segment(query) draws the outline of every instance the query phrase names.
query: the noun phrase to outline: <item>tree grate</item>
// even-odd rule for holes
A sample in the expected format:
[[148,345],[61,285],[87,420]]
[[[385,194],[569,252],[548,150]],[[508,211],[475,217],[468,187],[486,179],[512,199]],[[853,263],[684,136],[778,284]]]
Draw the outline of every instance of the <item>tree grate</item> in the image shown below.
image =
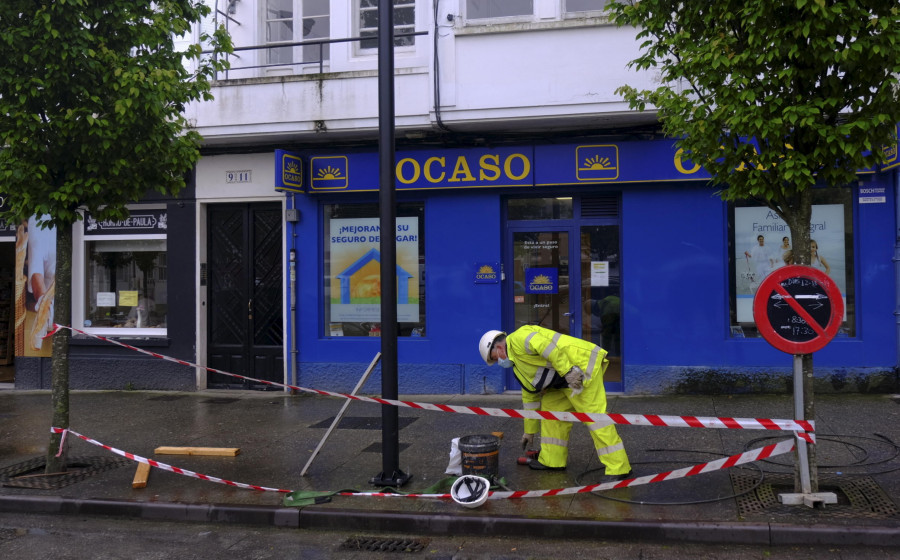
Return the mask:
[[352,550],[368,552],[385,552],[410,553],[421,552],[428,544],[428,540],[396,538],[385,538],[358,536],[354,536],[349,538],[341,544],[340,548],[344,550]]
[[812,518],[857,518],[861,517],[881,519],[895,517],[900,511],[890,498],[870,476],[835,476],[819,478],[819,492],[833,492],[837,498],[837,504],[827,504],[820,508],[781,504],[778,500],[778,494],[794,493],[794,474],[766,474],[761,484],[758,475],[735,473],[730,474],[735,493],[739,511],[742,516],[762,515],[771,516],[802,516]]
[[0,469],[0,486],[9,487],[40,489],[59,489],[84,479],[95,474],[133,463],[128,459],[91,456],[89,457],[72,457],[67,459],[66,466],[67,471],[63,473],[43,475],[43,471],[46,465],[46,458],[36,458]]

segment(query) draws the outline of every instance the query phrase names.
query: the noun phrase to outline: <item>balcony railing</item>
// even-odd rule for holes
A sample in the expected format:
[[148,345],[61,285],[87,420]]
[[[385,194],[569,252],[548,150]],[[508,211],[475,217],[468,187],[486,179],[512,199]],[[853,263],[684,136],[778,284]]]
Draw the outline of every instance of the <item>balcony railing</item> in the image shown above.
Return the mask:
[[[261,45],[234,47],[233,53],[274,49],[312,46],[317,47],[318,57],[313,60],[305,60],[293,62],[282,62],[241,66],[225,70],[216,74],[216,80],[223,79],[227,80],[231,71],[240,71],[270,68],[298,67],[303,66],[318,65],[318,73],[324,73],[326,58],[324,54],[325,47],[331,44],[379,40],[377,34],[360,37],[355,37],[332,39],[320,39],[291,42],[284,42]],[[414,37],[428,34],[427,30],[416,32],[395,34],[394,38]],[[203,51],[204,54],[221,55],[213,51]],[[240,59],[239,55],[232,54],[227,56],[235,56]]]

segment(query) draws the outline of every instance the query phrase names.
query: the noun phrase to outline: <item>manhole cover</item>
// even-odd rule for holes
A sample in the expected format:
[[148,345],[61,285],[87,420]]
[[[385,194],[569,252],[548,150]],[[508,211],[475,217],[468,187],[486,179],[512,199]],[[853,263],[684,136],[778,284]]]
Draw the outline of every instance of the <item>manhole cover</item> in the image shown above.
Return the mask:
[[42,473],[47,463],[45,458],[36,458],[0,469],[0,485],[7,487],[29,488],[36,489],[56,489],[64,487],[98,473],[120,467],[133,462],[124,458],[94,457],[69,457],[66,464],[66,472],[46,474]]
[[837,504],[828,504],[822,509],[780,504],[778,494],[794,492],[794,474],[774,474],[766,473],[763,482],[759,482],[759,476],[737,473],[730,473],[735,494],[743,494],[736,497],[741,516],[751,516],[755,514],[774,515],[803,515],[819,518],[823,517],[856,518],[862,517],[883,519],[898,515],[900,511],[889,497],[872,478],[866,476],[854,477],[819,477],[819,492],[830,492],[836,494]]
[[421,552],[427,545],[429,541],[425,540],[402,538],[391,538],[355,536],[347,539],[339,548],[346,550],[353,550],[369,552],[389,552],[408,553]]

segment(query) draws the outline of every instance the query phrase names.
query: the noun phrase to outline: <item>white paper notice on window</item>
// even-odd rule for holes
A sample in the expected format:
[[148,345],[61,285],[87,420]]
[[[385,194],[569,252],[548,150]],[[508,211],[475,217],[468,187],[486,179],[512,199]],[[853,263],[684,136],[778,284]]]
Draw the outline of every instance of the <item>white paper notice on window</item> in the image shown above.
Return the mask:
[[609,261],[591,261],[591,286],[597,287],[604,286],[609,286]]
[[116,304],[116,292],[97,292],[97,307],[114,307]]

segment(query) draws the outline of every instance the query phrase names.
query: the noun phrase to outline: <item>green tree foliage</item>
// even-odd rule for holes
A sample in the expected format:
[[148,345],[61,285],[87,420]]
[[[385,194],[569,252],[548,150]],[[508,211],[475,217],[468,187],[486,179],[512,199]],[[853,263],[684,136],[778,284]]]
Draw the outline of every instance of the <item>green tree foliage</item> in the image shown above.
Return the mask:
[[[0,186],[8,208],[5,219],[17,222],[34,215],[49,216],[42,225],[57,228],[57,253],[55,323],[69,325],[71,314],[71,230],[85,208],[99,219],[122,219],[128,214],[126,204],[137,201],[150,190],[176,195],[185,184],[185,176],[199,158],[200,135],[191,129],[182,112],[188,103],[211,99],[211,83],[217,71],[226,67],[220,58],[203,56],[200,43],[179,52],[174,38],[192,34],[192,26],[211,11],[201,0],[3,0],[0,5]],[[68,427],[68,331],[53,336],[53,425]],[[200,39],[201,43],[219,52],[231,52],[230,41],[222,29]],[[51,439],[47,472],[64,470],[65,461],[55,457],[55,439]]]
[[[634,69],[653,72],[660,86],[650,91],[624,86],[618,90],[634,109],[655,108],[665,131],[694,163],[702,165],[711,175],[724,200],[753,199],[762,202],[779,214],[791,229],[795,264],[809,264],[811,193],[814,186],[840,187],[855,182],[858,170],[875,167],[884,160],[884,146],[897,145],[896,126],[900,118],[898,79],[900,75],[900,4],[895,0],[722,0],[715,2],[688,2],[668,0],[611,1],[611,19],[620,26],[635,26],[642,54],[630,63]],[[804,418],[815,418],[811,354],[802,358]],[[817,491],[814,445],[810,449],[812,491]]]
[[[897,78],[900,71],[900,5],[894,0],[726,0],[713,3],[688,3],[670,0],[644,0],[633,2],[613,1],[610,6],[615,23],[636,27],[643,52],[630,65],[636,69],[653,71],[661,86],[643,91],[625,85],[618,90],[634,109],[656,108],[666,134],[675,138],[691,159],[710,172],[726,200],[754,198],[764,202],[781,215],[791,227],[795,243],[810,235],[797,235],[809,213],[809,189],[818,183],[835,187],[854,182],[857,171],[880,163],[885,145],[896,144],[896,124],[900,119]],[[800,254],[808,263],[808,250]]]
[[[185,52],[176,51],[174,37],[191,33],[191,25],[210,11],[202,3],[190,0],[5,0],[0,3],[0,141],[0,185],[6,191],[10,217],[22,219],[32,215],[50,214],[50,226],[70,224],[79,219],[78,208],[87,208],[100,219],[125,217],[125,205],[141,197],[149,189],[175,194],[184,186],[184,175],[199,157],[200,134],[189,129],[182,111],[187,102],[210,99],[210,81],[220,65],[211,60],[202,61],[192,76],[184,61],[201,60],[201,45],[193,45]],[[215,39],[223,47],[228,48],[227,38],[219,33]]]

